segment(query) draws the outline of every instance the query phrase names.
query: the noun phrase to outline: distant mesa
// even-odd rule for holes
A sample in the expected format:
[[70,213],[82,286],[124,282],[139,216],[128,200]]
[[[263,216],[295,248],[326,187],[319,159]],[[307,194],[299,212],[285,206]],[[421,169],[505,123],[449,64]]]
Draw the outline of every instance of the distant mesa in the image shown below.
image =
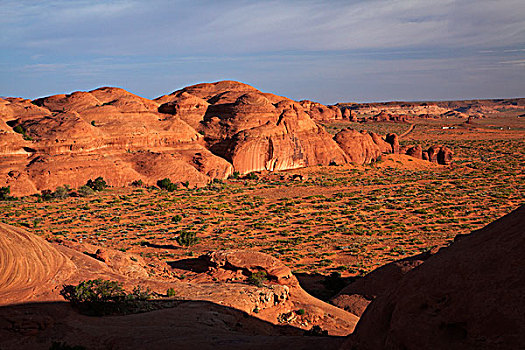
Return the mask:
[[[321,122],[355,118],[358,109],[345,105],[327,106],[307,100],[298,102],[282,96],[262,92],[249,85],[233,81],[197,84],[151,100],[137,96],[120,88],[105,87],[86,92],[77,92],[40,98],[33,101],[17,98],[0,99],[0,186],[10,186],[13,195],[26,195],[56,188],[65,184],[75,188],[84,185],[87,180],[102,176],[112,186],[125,186],[139,179],[146,185],[154,185],[159,179],[168,178],[191,187],[202,186],[214,179],[225,179],[235,171],[244,174],[256,171],[274,171],[321,165],[345,164],[351,162],[359,164],[374,162],[383,153],[398,153],[399,145],[394,136],[384,137],[374,134],[344,131],[333,137],[322,127]],[[426,158],[446,165],[451,153],[441,154],[439,150]],[[424,158],[424,153],[409,151],[417,157]],[[394,118],[381,112],[387,118]]]
[[339,103],[335,105],[341,110],[343,118],[356,122],[377,122],[381,121],[404,122],[422,118],[426,119],[443,118],[456,118],[460,119],[475,118],[482,118],[498,112],[503,109],[510,110],[520,110],[525,109],[525,98],[515,98],[513,99],[473,100],[455,101],[423,102],[393,102],[371,103]]

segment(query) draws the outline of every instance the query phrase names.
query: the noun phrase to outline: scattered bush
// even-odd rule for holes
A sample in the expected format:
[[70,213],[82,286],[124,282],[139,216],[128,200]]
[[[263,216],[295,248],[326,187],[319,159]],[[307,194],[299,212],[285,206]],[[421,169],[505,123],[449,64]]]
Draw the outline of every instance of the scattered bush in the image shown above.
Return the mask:
[[102,177],[98,177],[94,180],[91,180],[91,179],[87,181],[86,185],[95,191],[101,191],[108,187],[106,182],[105,181]]
[[304,309],[300,309],[296,311],[296,314],[299,315],[303,315],[305,314],[305,310]]
[[180,215],[176,215],[172,217],[172,222],[178,223],[179,222],[182,220],[182,216]]
[[177,188],[176,184],[172,183],[170,179],[169,178],[165,178],[161,180],[158,180],[157,182],[157,186],[161,189],[167,190],[167,191],[171,192],[177,190]]
[[167,291],[167,297],[174,297],[176,294],[175,290],[173,289],[175,288],[169,288]]
[[177,243],[182,246],[188,247],[196,244],[200,241],[198,237],[196,237],[196,233],[194,232],[183,231],[176,239]]
[[258,287],[262,287],[268,280],[266,271],[257,271],[259,272],[252,273],[248,278],[247,282]]
[[99,279],[94,280],[83,281],[76,285],[64,285],[60,293],[62,296],[83,313],[90,315],[101,316],[116,313],[128,313],[137,307],[137,302],[148,300],[152,297],[149,289],[144,289],[138,286],[129,294],[122,288],[122,284],[118,282]]
[[244,176],[246,177],[243,178],[250,180],[257,180],[258,178],[257,174],[253,173],[250,173]]

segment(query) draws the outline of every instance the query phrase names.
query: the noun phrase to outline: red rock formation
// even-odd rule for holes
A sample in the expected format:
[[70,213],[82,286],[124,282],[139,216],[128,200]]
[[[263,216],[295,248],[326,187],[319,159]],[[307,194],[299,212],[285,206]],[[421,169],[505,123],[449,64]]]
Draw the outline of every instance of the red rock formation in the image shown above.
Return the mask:
[[[283,170],[321,164],[326,165],[331,163],[342,164],[347,161],[344,153],[331,138],[329,134],[308,115],[302,105],[287,98],[261,92],[245,84],[232,82],[220,82],[211,84],[199,84],[156,99],[161,104],[160,111],[178,114],[183,108],[183,102],[191,99],[184,94],[194,95],[201,100],[191,102],[190,106],[195,106],[197,102],[205,108],[198,108],[189,122],[203,135],[208,146],[213,152],[232,163],[236,171],[243,173],[264,170]],[[314,103],[306,103],[314,110],[319,110],[323,113],[335,114],[333,109]]]
[[421,254],[390,263],[379,268],[350,284],[343,289],[335,296],[329,302],[348,311],[356,315],[361,316],[369,304],[376,298],[387,293],[392,289],[396,287],[399,282],[405,274],[414,268],[420,265],[436,251]]
[[525,226],[525,205],[482,229],[460,238],[448,248],[444,248],[404,276],[394,289],[374,300],[369,306],[358,324],[355,332],[344,348],[369,350],[377,349],[519,349],[525,344],[525,276],[522,272],[522,259],[525,254],[525,236],[522,231]]
[[342,115],[340,109],[334,106],[326,106],[319,103],[307,100],[303,100],[299,102],[304,109],[307,114],[314,120],[319,122],[323,122],[337,120],[342,119]]
[[359,164],[367,164],[376,160],[381,155],[381,151],[379,147],[368,133],[361,133],[353,129],[348,128],[341,131],[335,135],[334,139],[348,157],[349,161]]
[[366,118],[365,121],[374,121],[379,122],[384,121],[405,122],[407,121],[408,117],[407,115],[403,114],[396,114],[388,113],[384,111],[381,111],[381,112],[369,118]]
[[377,134],[373,132],[371,132],[369,133],[372,138],[372,139],[377,146],[378,146],[381,153],[392,153],[392,145],[387,142],[380,136]]
[[454,152],[449,148],[445,146],[442,146],[439,151],[437,155],[437,162],[438,164],[447,165],[451,164],[453,159]]
[[397,134],[393,133],[390,133],[386,135],[385,139],[391,146],[391,152],[395,154],[399,154],[400,152],[399,137]]
[[414,157],[418,159],[423,159],[422,152],[423,154],[421,145],[417,145],[415,146],[409,147],[406,152],[407,155]]
[[351,121],[355,121],[351,118],[353,117],[350,109],[346,108],[345,108],[342,113],[343,120],[344,119],[349,120]]
[[[14,195],[28,194],[43,190],[52,190],[64,184],[76,187],[83,185],[88,179],[103,176],[111,186],[124,186],[139,178],[148,184],[155,184],[159,178],[171,177],[174,182],[190,182],[191,186],[205,184],[212,178],[224,178],[233,172],[232,166],[225,160],[215,156],[204,147],[203,137],[179,117],[157,112],[158,104],[116,88],[102,88],[87,92],[77,92],[70,95],[58,95],[36,100],[31,104],[23,100],[15,100],[3,105],[1,119],[5,132],[0,134],[0,145],[9,144],[12,150],[5,149],[0,155],[0,186],[9,185]],[[13,133],[15,126],[24,131],[24,135]],[[152,157],[143,158],[146,153]]]

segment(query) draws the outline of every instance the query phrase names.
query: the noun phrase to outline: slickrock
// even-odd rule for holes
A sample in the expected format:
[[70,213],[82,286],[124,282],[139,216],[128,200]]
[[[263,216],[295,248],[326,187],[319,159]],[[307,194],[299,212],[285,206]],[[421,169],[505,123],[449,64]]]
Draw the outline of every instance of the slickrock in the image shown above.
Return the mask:
[[375,299],[364,313],[355,331],[344,348],[365,350],[380,349],[519,349],[525,342],[525,276],[522,272],[522,258],[525,253],[525,236],[522,231],[525,226],[525,205],[483,228],[458,239],[449,247],[442,249],[416,268],[406,273],[397,286]]
[[[255,171],[268,170],[272,171],[298,168],[313,165],[343,164],[347,161],[344,153],[331,138],[321,125],[319,126],[300,103],[273,94],[263,93],[248,85],[230,81],[195,85],[155,99],[161,105],[159,111],[180,115],[185,108],[191,110],[190,116],[188,121],[197,131],[203,135],[207,145],[211,151],[229,161],[237,171],[243,174]],[[323,113],[338,114],[333,109],[311,102],[312,108],[316,110],[320,109]],[[185,107],[186,101],[190,101],[190,107]],[[191,99],[188,95],[195,96]]]
[[[233,172],[233,167],[225,160],[212,154],[205,146],[203,136],[177,116],[157,112],[158,106],[156,102],[137,96],[118,88],[101,88],[88,92],[76,92],[69,95],[57,95],[39,99],[30,104],[27,100],[13,99],[4,104],[0,119],[0,125],[4,132],[0,133],[0,145],[7,144],[0,156],[0,186],[9,185],[14,195],[23,195],[45,190],[53,190],[58,186],[66,184],[72,187],[78,187],[85,184],[87,180],[101,176],[112,186],[126,186],[137,179],[152,186],[157,180],[168,177],[174,182],[189,182],[191,186],[202,186],[214,178],[224,179]],[[17,128],[22,132],[18,134],[13,131]]]

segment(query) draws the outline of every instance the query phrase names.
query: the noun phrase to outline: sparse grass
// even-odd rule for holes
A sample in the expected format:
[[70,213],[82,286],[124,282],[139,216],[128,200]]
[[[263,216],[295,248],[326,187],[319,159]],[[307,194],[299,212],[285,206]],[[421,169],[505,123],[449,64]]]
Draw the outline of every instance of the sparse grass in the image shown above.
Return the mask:
[[[191,248],[195,255],[217,249],[254,249],[274,255],[297,272],[318,272],[327,275],[337,270],[344,277],[365,273],[390,261],[422,252],[434,246],[448,244],[456,234],[466,233],[479,228],[509,212],[525,201],[525,142],[522,137],[499,138],[499,133],[479,136],[476,132],[458,139],[439,134],[438,122],[432,121],[415,129],[407,143],[436,144],[440,139],[455,151],[455,163],[451,168],[439,167],[428,170],[407,170],[402,168],[366,166],[327,166],[289,171],[309,175],[306,181],[287,181],[282,179],[282,173],[262,174],[246,177],[236,176],[228,180],[215,182],[204,188],[169,191],[152,188],[111,188],[88,197],[57,198],[40,204],[37,197],[15,198],[0,203],[0,221],[21,226],[49,239],[81,240],[88,243],[111,247],[142,255],[148,263],[154,265],[163,260],[185,259],[190,252],[180,246],[183,237],[199,237],[199,243]],[[386,130],[395,123],[384,124],[384,133],[396,130]],[[437,137],[438,141],[427,138]]]

